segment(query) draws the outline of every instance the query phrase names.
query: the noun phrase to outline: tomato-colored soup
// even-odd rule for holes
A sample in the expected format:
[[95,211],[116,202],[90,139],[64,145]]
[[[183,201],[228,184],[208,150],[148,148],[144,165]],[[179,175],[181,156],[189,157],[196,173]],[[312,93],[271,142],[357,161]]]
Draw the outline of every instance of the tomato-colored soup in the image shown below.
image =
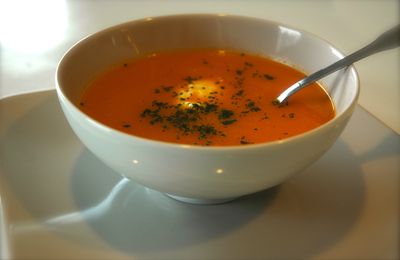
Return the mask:
[[317,127],[332,119],[335,113],[331,99],[322,87],[316,83],[293,95],[285,105],[276,105],[273,101],[283,90],[305,76],[302,72],[271,59],[243,53],[225,50],[192,50],[161,53],[155,53],[138,59],[130,60],[111,68],[95,78],[84,93],[79,103],[81,110],[93,118],[108,126],[133,135],[156,140],[185,144],[225,146],[260,143],[278,140],[297,135]]

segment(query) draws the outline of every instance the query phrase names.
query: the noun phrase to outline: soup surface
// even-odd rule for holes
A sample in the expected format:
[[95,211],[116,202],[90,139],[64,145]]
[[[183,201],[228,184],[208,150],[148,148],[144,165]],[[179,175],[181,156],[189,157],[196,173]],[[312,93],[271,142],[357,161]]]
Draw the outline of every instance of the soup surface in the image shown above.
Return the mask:
[[151,139],[186,144],[226,146],[259,143],[282,139],[296,135],[317,127],[334,117],[334,107],[329,97],[322,87],[316,83],[293,95],[285,105],[277,105],[273,102],[280,92],[305,76],[302,72],[286,65],[264,57],[226,50],[192,50],[161,53],[156,53],[120,64],[109,69],[94,79],[82,96],[79,105],[82,111],[102,123],[111,127],[130,134]]

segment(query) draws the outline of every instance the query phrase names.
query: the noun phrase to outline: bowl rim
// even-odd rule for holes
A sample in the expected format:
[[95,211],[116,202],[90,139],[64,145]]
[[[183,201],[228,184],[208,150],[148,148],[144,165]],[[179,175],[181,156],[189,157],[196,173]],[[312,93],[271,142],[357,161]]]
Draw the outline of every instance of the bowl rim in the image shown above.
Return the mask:
[[341,119],[353,111],[357,103],[360,93],[360,81],[358,73],[353,64],[347,68],[354,79],[355,89],[354,97],[349,104],[339,115],[335,113],[334,118],[317,127],[297,135],[278,140],[260,143],[241,145],[212,145],[208,146],[189,144],[184,144],[164,141],[133,135],[111,127],[89,116],[79,109],[64,93],[59,82],[60,68],[72,51],[85,42],[102,35],[120,28],[132,25],[151,21],[167,19],[192,19],[224,17],[231,19],[242,19],[251,22],[269,23],[278,26],[282,26],[296,31],[331,47],[340,58],[346,56],[341,51],[328,41],[314,34],[302,29],[284,23],[257,17],[223,13],[185,13],[181,14],[173,14],[156,16],[152,16],[131,20],[113,25],[100,30],[93,33],[89,34],[76,42],[63,54],[56,67],[55,76],[55,85],[57,94],[61,102],[66,102],[73,112],[84,118],[90,119],[90,122],[106,131],[117,135],[127,140],[144,143],[155,146],[161,146],[165,148],[178,149],[190,149],[202,151],[230,151],[237,150],[244,151],[258,149],[272,148],[283,144],[297,142],[327,128],[332,127]]

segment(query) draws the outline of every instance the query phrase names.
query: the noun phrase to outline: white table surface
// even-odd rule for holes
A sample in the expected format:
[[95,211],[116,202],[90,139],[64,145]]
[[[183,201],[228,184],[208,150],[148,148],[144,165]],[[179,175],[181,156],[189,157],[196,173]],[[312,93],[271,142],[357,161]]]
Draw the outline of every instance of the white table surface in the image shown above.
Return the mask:
[[[235,231],[219,234],[211,239],[180,248],[180,256],[184,258],[186,253],[199,252],[208,257],[222,256],[221,246],[234,242],[238,247],[231,249],[240,255],[240,236],[251,240],[254,232],[278,231],[277,223],[283,224],[284,220],[274,218],[274,214],[284,209],[306,219],[316,212],[322,216],[307,224],[316,227],[320,224],[333,234],[320,235],[325,229],[313,231],[299,228],[297,235],[287,240],[283,235],[277,240],[265,233],[268,243],[278,246],[271,251],[275,259],[284,256],[295,260],[295,252],[302,252],[301,257],[320,259],[397,259],[399,255],[399,191],[400,75],[400,50],[391,50],[368,58],[355,64],[361,80],[361,94],[358,104],[366,110],[358,110],[350,127],[330,153],[309,170],[285,184],[279,191],[274,203],[246,225]],[[146,0],[115,0],[60,0],[36,1],[0,0],[0,99],[18,94],[54,88],[54,74],[58,61],[71,45],[85,36],[112,25],[138,18],[179,13],[222,13],[252,16],[281,22],[313,33],[327,40],[345,53],[349,53],[365,45],[383,31],[398,23],[400,2],[396,0],[344,0],[340,1],[318,0],[270,0]],[[9,175],[29,166],[10,162],[18,159],[0,146],[0,196],[0,215],[0,256],[7,256],[8,241],[4,239],[4,229],[11,228],[18,242],[10,250],[23,250],[9,254],[24,257],[62,257],[67,250],[70,258],[78,258],[83,255],[87,258],[131,258],[127,255],[108,251],[103,240],[92,240],[93,234],[79,226],[67,227],[58,231],[67,232],[61,237],[42,229],[25,233],[19,229],[23,223],[40,224],[50,216],[51,210],[34,199],[50,197],[54,188],[44,188],[32,181],[39,194],[30,198],[23,179],[13,183]],[[14,137],[7,141],[7,129],[15,122],[21,133],[30,133],[17,124],[35,125],[31,121],[19,120],[19,107],[28,102],[47,102],[48,96],[55,107],[53,95],[47,93],[23,97],[0,103],[0,108],[12,108],[14,112],[0,111],[0,126],[4,126],[4,133],[0,132],[0,140],[12,147],[17,144],[27,150],[21,152],[30,155],[36,163],[46,161],[45,157],[35,153],[35,148],[15,139],[19,132],[10,134]],[[56,206],[59,214],[62,210],[84,212],[82,204],[77,206],[64,201],[63,193],[70,195],[69,186],[63,185],[68,178],[56,184],[61,195],[54,198],[54,202],[65,202]],[[324,165],[331,165],[331,158],[341,161],[345,170],[354,171],[352,177],[343,172],[335,177],[334,170],[328,171],[326,180],[322,175],[314,181],[311,176],[319,176],[318,169]],[[58,113],[31,110],[28,106],[20,108],[26,114],[46,119],[46,115],[64,125]],[[274,196],[268,193],[254,198],[255,203],[227,204],[225,208],[237,210],[239,215],[245,213],[240,208],[247,205],[251,209],[267,196]],[[63,171],[59,178],[67,178],[73,158],[69,158],[70,162],[64,162],[62,153],[49,153],[61,163]],[[253,252],[255,258],[265,252],[260,241],[254,240],[254,244],[243,243],[246,247],[243,252]],[[77,199],[96,199],[104,194],[97,190],[86,193],[79,185]],[[172,250],[137,254],[136,258],[175,256]],[[72,155],[83,149],[67,130],[60,131],[74,142],[67,152]],[[33,172],[52,175],[52,168],[38,164]],[[323,192],[316,208],[305,199],[315,199],[313,192]],[[309,241],[319,244],[318,237],[329,244],[315,251]],[[85,151],[78,157],[84,162],[91,163],[95,160]],[[330,193],[335,186],[344,188],[345,193],[334,196]],[[284,241],[289,241],[294,251],[277,252],[273,250],[291,250],[284,247]],[[65,244],[65,236],[75,241],[82,240],[82,244]],[[50,151],[55,145],[47,139],[43,148]],[[148,227],[155,219],[142,215]],[[103,176],[104,192],[109,188],[108,179]],[[206,238],[208,233],[186,225]],[[153,208],[139,204],[150,212],[160,212]],[[50,240],[60,247],[46,248]],[[303,194],[301,187],[316,188]],[[71,237],[80,232],[88,236],[80,238]],[[3,215],[10,218],[10,223],[2,223]],[[226,222],[222,221],[217,230],[224,230]],[[332,207],[322,205],[324,200],[332,202]],[[146,202],[156,195],[140,197]],[[344,159],[348,155],[354,159],[352,164]],[[220,209],[217,216],[226,216],[226,212]],[[285,219],[293,227],[297,227],[293,220]],[[87,254],[73,254],[74,250],[81,250]],[[178,222],[167,222],[160,223],[172,223],[172,227],[179,226]],[[309,251],[303,251],[302,245],[309,246]],[[130,234],[131,227],[120,234]],[[14,202],[17,208],[6,207]],[[79,178],[90,178],[84,175],[75,175]],[[339,213],[342,208],[351,213]],[[365,144],[368,135],[374,136]],[[178,203],[172,208],[181,209]],[[140,224],[142,220],[136,219],[136,224]],[[5,203],[5,214],[1,208]],[[334,214],[325,217],[326,212]],[[291,234],[287,229],[283,234]],[[2,162],[3,158],[12,158]],[[380,176],[381,170],[386,176]],[[300,245],[293,239],[299,239]],[[119,241],[124,246],[126,241]],[[264,223],[265,218],[271,222]],[[349,200],[344,199],[347,193]],[[48,255],[44,250],[50,250]]]

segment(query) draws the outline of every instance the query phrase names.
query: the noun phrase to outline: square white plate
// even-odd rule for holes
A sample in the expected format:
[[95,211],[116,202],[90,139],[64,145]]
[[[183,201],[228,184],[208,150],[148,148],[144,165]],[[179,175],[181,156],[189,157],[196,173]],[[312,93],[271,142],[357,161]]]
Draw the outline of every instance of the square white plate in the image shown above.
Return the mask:
[[68,126],[61,111],[54,91],[45,91],[6,98],[0,101],[0,190],[2,210],[0,214],[0,258],[35,259],[229,259],[397,259],[399,255],[399,207],[400,137],[378,121],[359,106],[348,126],[336,144],[316,163],[280,186],[221,205],[204,206],[181,203],[123,178],[105,166],[84,148]]

